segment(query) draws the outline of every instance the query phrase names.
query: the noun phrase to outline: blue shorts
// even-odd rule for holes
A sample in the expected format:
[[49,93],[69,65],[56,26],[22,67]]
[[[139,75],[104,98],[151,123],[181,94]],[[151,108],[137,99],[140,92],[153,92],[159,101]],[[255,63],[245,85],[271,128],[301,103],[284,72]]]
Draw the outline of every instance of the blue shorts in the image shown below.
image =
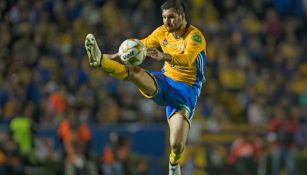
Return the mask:
[[157,84],[157,93],[153,96],[151,97],[145,94],[141,91],[144,96],[150,98],[155,101],[158,105],[165,106],[166,106],[166,118],[169,119],[174,113],[179,111],[185,108],[188,113],[186,117],[191,125],[193,115],[198,97],[200,93],[201,87],[193,86],[191,86],[185,83],[172,80],[172,79],[166,76],[161,72],[151,72],[150,75],[152,75],[154,78]]

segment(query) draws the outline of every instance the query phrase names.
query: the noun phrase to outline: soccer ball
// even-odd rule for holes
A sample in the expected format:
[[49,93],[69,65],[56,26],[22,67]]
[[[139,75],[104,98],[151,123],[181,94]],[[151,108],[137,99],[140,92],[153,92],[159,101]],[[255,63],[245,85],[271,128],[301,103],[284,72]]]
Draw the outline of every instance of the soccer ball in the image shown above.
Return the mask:
[[118,52],[121,60],[124,64],[129,65],[135,66],[141,64],[144,60],[146,56],[146,49],[144,45],[140,40],[136,39],[128,39],[124,41],[123,41],[119,48],[119,50]]

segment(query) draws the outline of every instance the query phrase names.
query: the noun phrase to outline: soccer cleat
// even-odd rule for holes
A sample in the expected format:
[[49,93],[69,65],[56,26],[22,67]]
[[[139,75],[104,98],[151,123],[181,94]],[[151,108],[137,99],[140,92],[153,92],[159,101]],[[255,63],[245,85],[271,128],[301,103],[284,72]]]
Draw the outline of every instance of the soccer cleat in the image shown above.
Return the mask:
[[169,175],[181,175],[180,165],[179,164],[175,165],[173,165],[169,164]]
[[93,34],[87,34],[86,38],[85,39],[85,49],[86,49],[89,60],[89,65],[95,67],[96,67],[100,66],[101,62],[101,52],[99,48],[95,38]]

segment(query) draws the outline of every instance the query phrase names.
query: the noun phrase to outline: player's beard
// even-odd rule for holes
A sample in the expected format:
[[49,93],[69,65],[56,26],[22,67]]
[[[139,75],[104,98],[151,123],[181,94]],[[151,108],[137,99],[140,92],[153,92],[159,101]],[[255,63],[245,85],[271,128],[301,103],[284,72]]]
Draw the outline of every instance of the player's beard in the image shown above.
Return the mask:
[[171,26],[165,25],[168,32],[175,32],[179,30],[180,30],[180,25]]
[[169,25],[165,24],[167,31],[170,32],[170,33],[179,31],[181,29],[182,21],[178,20],[174,23]]

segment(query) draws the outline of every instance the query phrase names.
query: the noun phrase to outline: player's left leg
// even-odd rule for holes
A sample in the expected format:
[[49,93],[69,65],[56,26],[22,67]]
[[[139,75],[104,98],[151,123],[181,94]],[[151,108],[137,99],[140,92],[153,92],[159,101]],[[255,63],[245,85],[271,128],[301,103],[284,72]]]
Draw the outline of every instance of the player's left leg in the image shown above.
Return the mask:
[[170,143],[171,151],[169,159],[169,175],[181,175],[180,168],[180,162],[182,154],[186,146],[186,143],[190,127],[190,125],[187,118],[188,114],[188,112],[184,109],[181,110],[173,114],[169,120],[170,136]]

